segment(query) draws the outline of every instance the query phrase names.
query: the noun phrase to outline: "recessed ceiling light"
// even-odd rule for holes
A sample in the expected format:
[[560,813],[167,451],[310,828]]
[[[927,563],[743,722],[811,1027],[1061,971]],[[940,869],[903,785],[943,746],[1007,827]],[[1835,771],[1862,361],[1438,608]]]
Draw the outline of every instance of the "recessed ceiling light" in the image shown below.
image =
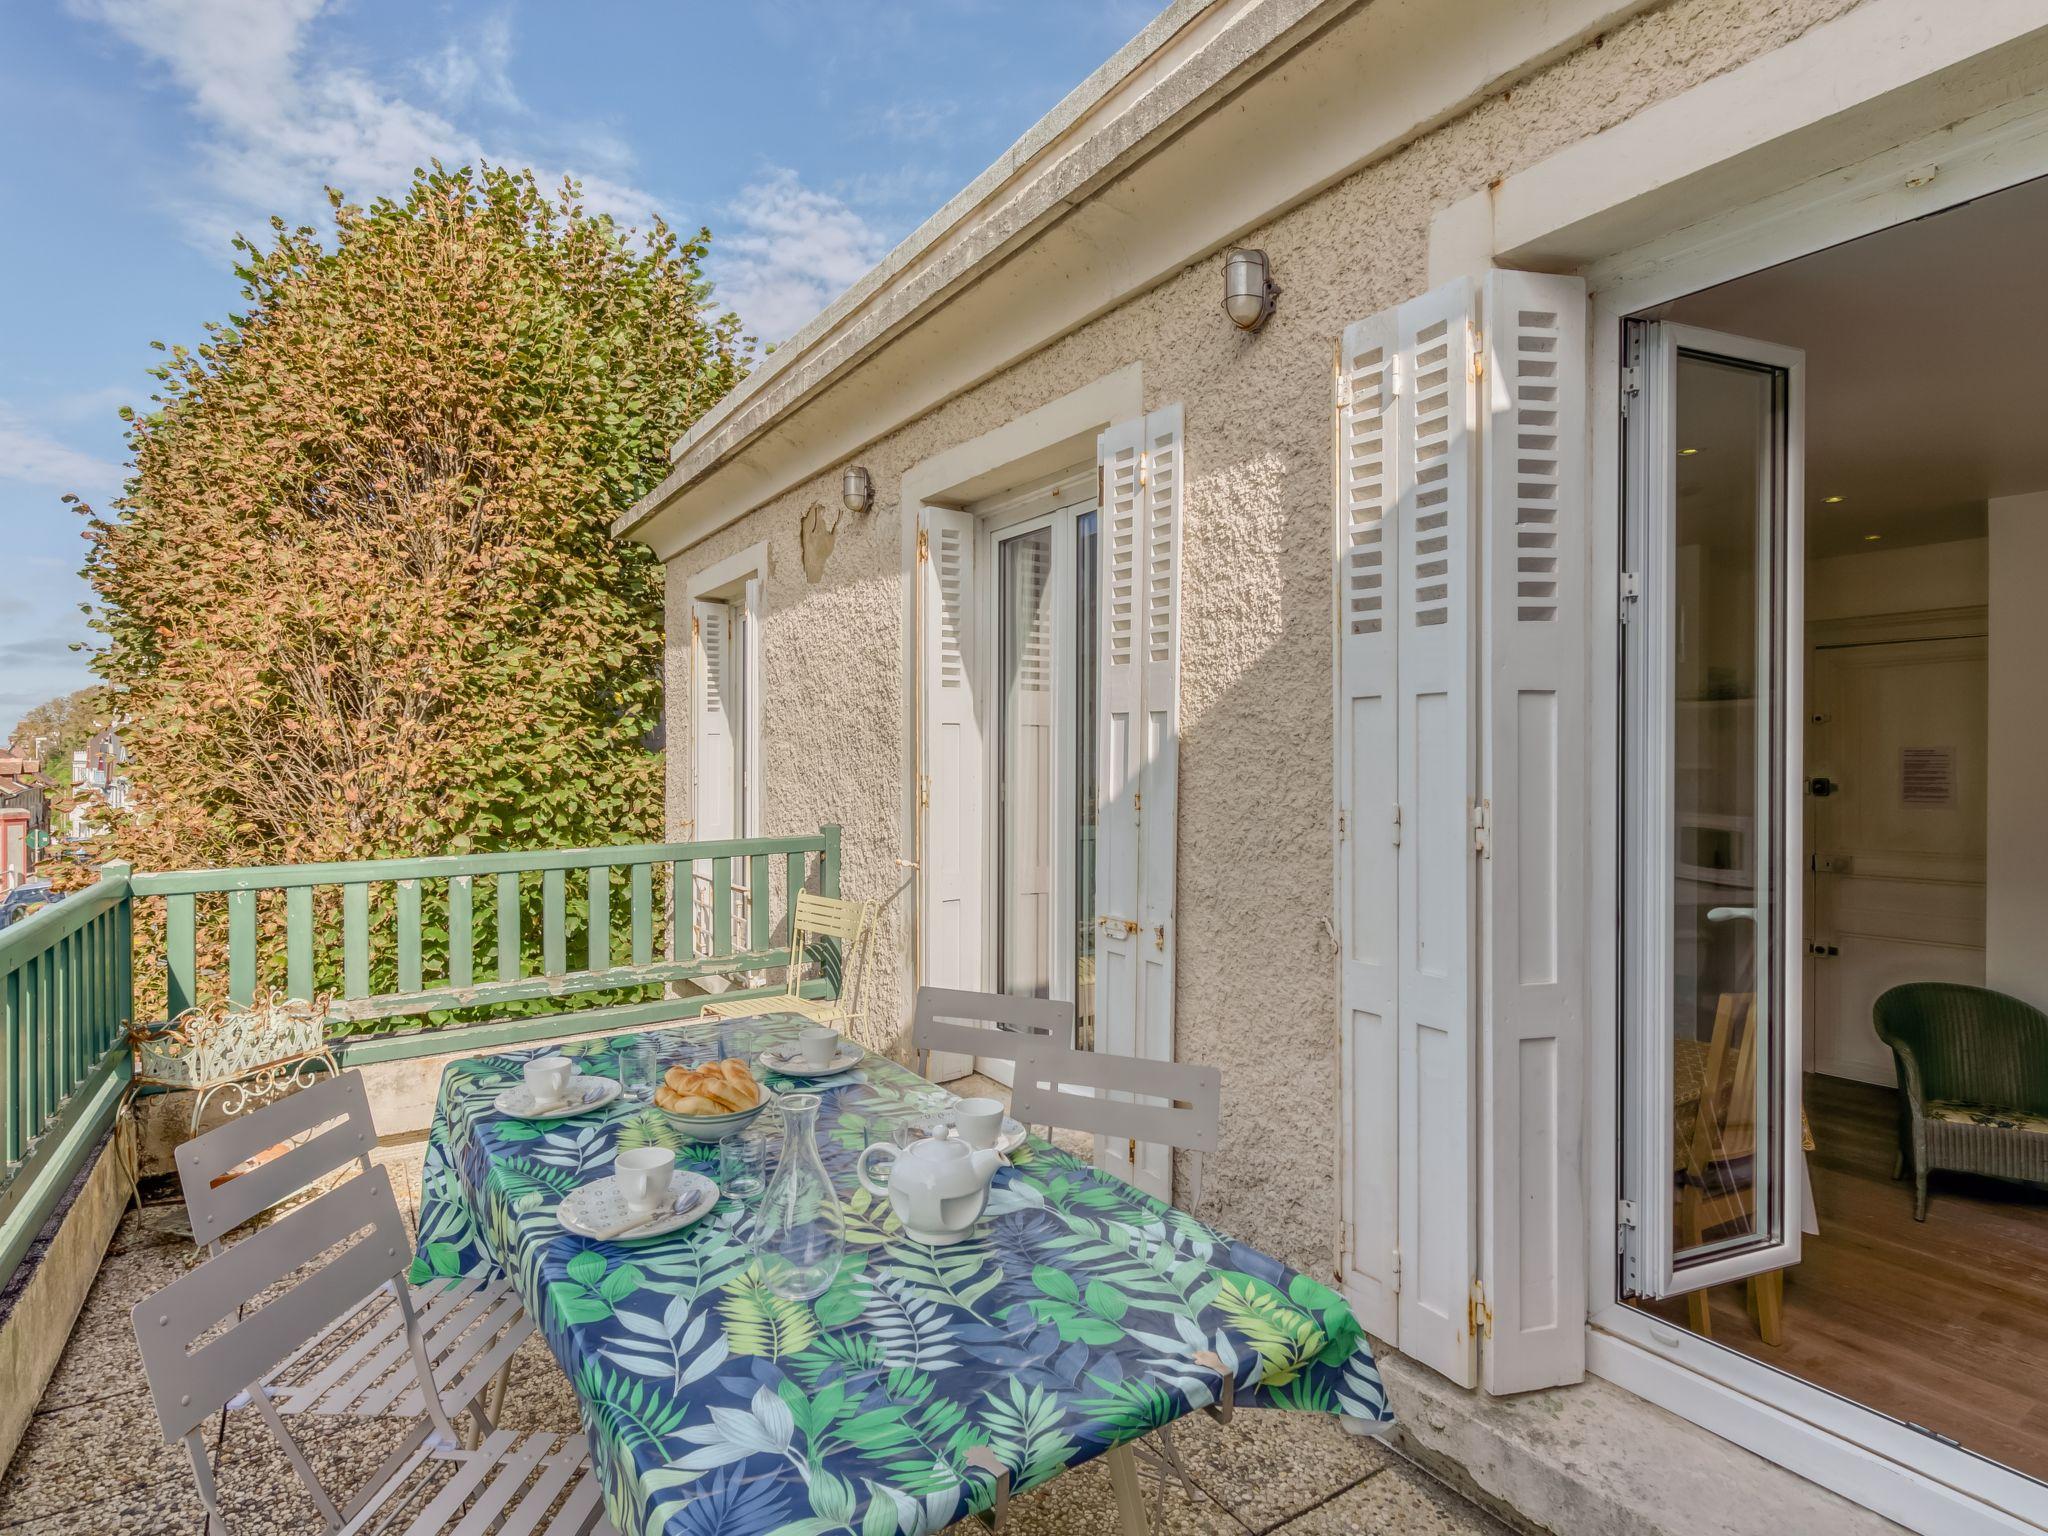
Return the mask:
[[1882,539],[1882,534],[1873,533],[1864,535],[1865,542],[1873,542]]
[[1700,450],[1694,447],[1685,447],[1678,450],[1680,456],[1692,456],[1698,454]]
[[1843,503],[1846,498],[1841,495],[1830,495],[1822,498],[1823,504],[1828,505],[1837,505]]

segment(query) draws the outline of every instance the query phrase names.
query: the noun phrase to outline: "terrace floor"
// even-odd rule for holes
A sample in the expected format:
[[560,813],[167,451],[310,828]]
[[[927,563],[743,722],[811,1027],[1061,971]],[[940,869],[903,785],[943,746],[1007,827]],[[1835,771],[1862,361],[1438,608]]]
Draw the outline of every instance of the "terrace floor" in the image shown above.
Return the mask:
[[[0,1482],[0,1536],[102,1536],[139,1532],[202,1536],[203,1518],[182,1447],[165,1447],[152,1412],[129,1319],[132,1304],[196,1262],[181,1204],[172,1201],[126,1215],[16,1457]],[[1183,1421],[1177,1439],[1200,1496],[1169,1487],[1158,1536],[1506,1536],[1502,1526],[1375,1441],[1348,1435],[1331,1419],[1272,1410],[1240,1410],[1226,1427],[1199,1416]],[[259,1420],[237,1413],[208,1437],[232,1536],[298,1536],[323,1529],[316,1512]],[[1117,1524],[1108,1475],[1098,1460],[1016,1501],[1007,1530],[1019,1536],[1114,1532]],[[538,1336],[515,1359],[503,1423],[509,1428],[580,1435],[574,1393]],[[402,1420],[341,1427],[312,1451],[336,1493],[353,1489],[348,1469],[374,1467]],[[411,1219],[417,1204],[422,1138],[380,1148]],[[1004,1092],[994,1084],[976,1080],[955,1090]],[[962,1533],[984,1530],[972,1520],[953,1529]]]

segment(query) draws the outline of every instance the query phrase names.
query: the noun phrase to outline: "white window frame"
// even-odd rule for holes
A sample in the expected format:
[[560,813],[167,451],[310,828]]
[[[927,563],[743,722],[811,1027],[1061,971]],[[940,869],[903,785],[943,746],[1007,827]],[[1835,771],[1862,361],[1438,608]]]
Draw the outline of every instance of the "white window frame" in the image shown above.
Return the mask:
[[[1077,746],[1078,642],[1074,585],[1078,518],[1089,511],[1099,511],[1093,458],[1083,467],[1060,473],[1048,484],[971,506],[977,517],[977,623],[982,693],[988,702],[983,740],[983,988],[999,991],[1001,806],[1000,801],[1000,544],[1040,527],[1052,529],[1053,611],[1058,718],[1053,779],[1053,816],[1057,827],[1050,880],[1054,889],[1050,997],[1061,1001],[1074,1000],[1077,798],[1074,765]],[[991,1061],[992,1074],[1007,1082],[1010,1063]]]
[[[690,602],[721,602],[739,609],[744,617],[746,642],[736,659],[744,670],[743,717],[739,724],[745,776],[743,814],[736,818],[736,836],[758,837],[765,822],[764,808],[765,780],[761,748],[762,696],[761,639],[769,558],[765,540],[698,573],[685,581],[685,599]],[[693,759],[691,803],[694,835],[697,800]],[[692,697],[691,718],[694,732],[696,700]]]
[[[2048,174],[2048,99],[2022,113],[2011,103],[1832,173],[1824,195],[1803,184],[1688,229],[1585,264],[1591,293],[1589,418],[1593,472],[1588,591],[1595,594],[1590,613],[1587,808],[1589,913],[1618,913],[1619,795],[1617,726],[1619,721],[1620,384],[1622,323],[1630,315],[1777,264]],[[1588,1157],[1588,1367],[1595,1373],[1837,1493],[1917,1530],[1969,1535],[2048,1529],[2048,1488],[2020,1473],[1940,1442],[1900,1421],[1625,1305],[1617,1297],[1617,1161],[1605,1152]],[[1615,1147],[1620,1000],[1617,992],[1618,924],[1593,921],[1588,941],[1587,1148]],[[1939,163],[1940,177],[1919,180],[1919,171]]]

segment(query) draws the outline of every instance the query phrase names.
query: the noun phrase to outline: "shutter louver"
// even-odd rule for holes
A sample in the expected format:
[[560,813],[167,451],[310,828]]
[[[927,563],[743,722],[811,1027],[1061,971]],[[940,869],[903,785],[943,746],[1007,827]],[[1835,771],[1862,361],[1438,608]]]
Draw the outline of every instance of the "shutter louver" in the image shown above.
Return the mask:
[[1399,1055],[1396,1028],[1396,967],[1398,847],[1395,714],[1397,608],[1386,582],[1398,488],[1394,450],[1396,330],[1391,310],[1346,329],[1339,354],[1336,586],[1338,606],[1335,752],[1337,894],[1340,943],[1340,1062],[1347,1146],[1344,1206],[1349,1238],[1342,1266],[1347,1292],[1362,1324],[1380,1338],[1397,1344],[1397,1203]]
[[[737,721],[731,708],[731,613],[727,603],[692,600],[691,607],[694,648],[692,735],[692,808],[694,841],[722,840],[736,836]],[[709,861],[698,861],[693,870],[692,932],[695,955],[710,954],[713,946],[712,879]]]
[[[1108,428],[1097,441],[1103,500],[1097,739],[1096,934],[1097,1036],[1103,1051],[1166,1060],[1174,1054],[1175,909],[1179,627],[1178,572],[1184,480],[1182,411],[1175,405]],[[1135,1163],[1128,1144],[1107,1140],[1097,1144],[1100,1164],[1161,1198],[1171,1198],[1171,1161],[1166,1148],[1141,1143]]]
[[1476,399],[1472,284],[1461,279],[1398,308],[1401,388],[1396,404],[1400,587],[1407,604],[1397,640],[1399,796],[1405,815],[1398,876],[1400,1108],[1401,1349],[1464,1386],[1476,1380],[1470,1301],[1475,1271],[1473,979],[1476,919],[1473,544]]
[[922,822],[924,983],[968,990],[983,988],[981,882],[983,764],[980,715],[976,698],[975,523],[971,513],[928,506],[923,511],[924,550],[920,612],[921,721],[919,737],[924,753],[919,791]]
[[1576,924],[1584,906],[1582,791],[1585,779],[1584,612],[1586,417],[1585,284],[1577,278],[1497,270],[1488,277],[1485,304],[1487,421],[1484,459],[1486,692],[1481,789],[1497,830],[1482,875],[1486,941],[1481,1105],[1484,1134],[1481,1267],[1492,1316],[1481,1351],[1485,1387],[1497,1395],[1574,1382],[1584,1374],[1585,1288],[1581,1139],[1584,982]]

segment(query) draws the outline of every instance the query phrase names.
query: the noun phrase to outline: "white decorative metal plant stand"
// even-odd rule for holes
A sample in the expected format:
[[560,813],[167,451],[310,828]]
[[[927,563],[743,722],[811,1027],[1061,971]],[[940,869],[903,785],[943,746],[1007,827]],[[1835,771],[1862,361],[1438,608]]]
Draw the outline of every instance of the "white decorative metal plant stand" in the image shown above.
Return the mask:
[[160,1030],[130,1034],[137,1058],[134,1084],[196,1093],[190,1123],[195,1134],[207,1104],[218,1095],[229,1116],[310,1083],[316,1067],[338,1075],[340,1067],[325,1038],[326,1002],[262,997],[245,1009],[191,1008]]

